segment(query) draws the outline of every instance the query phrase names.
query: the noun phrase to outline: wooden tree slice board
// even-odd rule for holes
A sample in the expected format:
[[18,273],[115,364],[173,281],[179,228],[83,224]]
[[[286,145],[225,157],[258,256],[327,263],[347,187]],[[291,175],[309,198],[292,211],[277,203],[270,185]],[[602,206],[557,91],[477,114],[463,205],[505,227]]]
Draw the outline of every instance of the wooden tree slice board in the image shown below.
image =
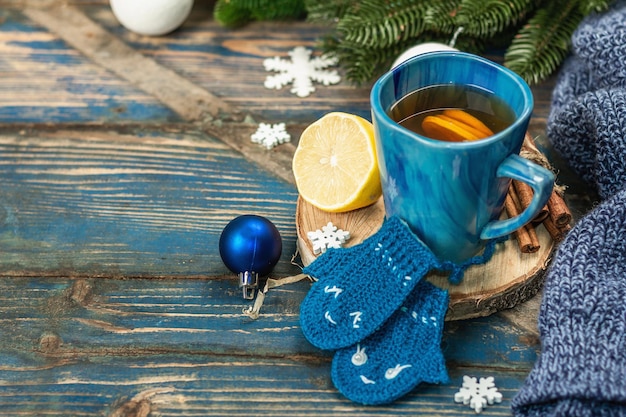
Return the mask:
[[[549,263],[555,244],[543,225],[538,225],[536,230],[540,243],[540,248],[537,252],[529,254],[521,253],[514,237],[499,245],[491,260],[487,264],[471,266],[466,272],[463,281],[458,285],[449,284],[446,276],[431,273],[426,277],[430,282],[449,291],[450,299],[446,320],[459,320],[490,315],[498,311],[512,307],[527,300],[536,294],[543,284],[543,276]],[[372,206],[344,213],[331,213],[320,210],[299,197],[296,212],[297,243],[302,262],[306,266],[316,259],[311,242],[307,237],[307,232],[319,229],[330,222],[339,228],[350,232],[350,238],[343,247],[349,247],[360,243],[379,229],[385,216],[383,198]]]

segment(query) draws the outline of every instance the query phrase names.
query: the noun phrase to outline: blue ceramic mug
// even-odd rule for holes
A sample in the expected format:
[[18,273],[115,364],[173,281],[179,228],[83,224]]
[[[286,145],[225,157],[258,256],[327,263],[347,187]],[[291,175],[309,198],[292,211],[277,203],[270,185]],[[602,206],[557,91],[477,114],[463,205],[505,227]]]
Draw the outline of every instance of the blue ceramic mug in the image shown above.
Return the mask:
[[[524,139],[533,108],[533,98],[529,87],[517,74],[489,60],[468,53],[443,51],[426,53],[407,60],[384,75],[375,84],[371,92],[371,106],[386,215],[399,217],[407,222],[416,235],[442,260],[461,262],[479,253],[488,240],[506,235],[531,221],[548,200],[554,183],[554,176],[550,171],[518,155]],[[508,106],[514,115],[512,123],[502,130],[487,138],[464,142],[448,142],[429,138],[403,127],[390,117],[391,107],[408,94],[425,87],[450,84],[470,86],[495,94]],[[511,178],[530,184],[535,193],[530,206],[519,215],[510,219],[499,220]]]

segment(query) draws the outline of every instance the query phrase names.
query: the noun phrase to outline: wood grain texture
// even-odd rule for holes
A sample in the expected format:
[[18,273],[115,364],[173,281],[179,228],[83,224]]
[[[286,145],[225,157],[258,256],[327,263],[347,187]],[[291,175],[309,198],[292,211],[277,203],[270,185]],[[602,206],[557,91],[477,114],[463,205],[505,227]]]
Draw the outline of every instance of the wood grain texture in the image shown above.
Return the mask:
[[[241,298],[235,281],[229,278],[204,280],[193,279],[165,280],[140,279],[124,280],[103,278],[77,279],[44,277],[16,278],[7,277],[0,280],[2,352],[21,352],[25,361],[33,361],[33,366],[39,366],[46,361],[53,366],[56,361],[96,358],[100,356],[170,354],[229,355],[257,358],[269,357],[290,359],[304,362],[328,362],[333,352],[323,352],[308,343],[299,328],[299,304],[312,284],[303,282],[282,287],[269,292],[260,319],[252,320],[242,312],[250,303]],[[536,355],[535,340],[525,339],[523,330],[505,327],[506,322],[498,316],[470,321],[448,323],[444,331],[445,358],[454,366],[486,366],[526,368]],[[469,342],[475,349],[465,349]],[[493,332],[497,326],[501,331]]]
[[228,221],[241,214],[262,214],[276,224],[284,240],[283,257],[276,269],[278,275],[292,274],[294,269],[289,262],[295,251],[294,211],[297,194],[295,188],[251,164],[242,163],[239,155],[221,142],[195,132],[157,132],[145,130],[120,134],[110,131],[54,131],[0,136],[0,239],[3,255],[0,261],[0,275],[12,275],[131,276],[167,277],[221,275],[230,273],[222,264],[217,245],[221,231]]
[[3,341],[0,351],[0,408],[3,416],[32,415],[130,415],[132,410],[140,410],[142,401],[147,400],[153,412],[163,416],[208,415],[288,415],[293,416],[396,415],[424,413],[428,415],[467,415],[469,409],[453,403],[452,397],[460,385],[463,374],[494,376],[506,400],[489,411],[506,414],[509,402],[536,357],[535,340],[524,338],[524,332],[509,327],[505,321],[496,317],[446,325],[443,343],[452,379],[450,385],[420,385],[412,394],[392,405],[377,407],[361,407],[343,398],[333,387],[330,378],[331,353],[316,350],[304,339],[298,325],[298,305],[310,284],[302,282],[270,293],[262,316],[254,322],[242,314],[243,302],[229,280],[149,280],[73,279],[44,277],[40,278],[5,278],[0,281],[0,336]]
[[148,59],[125,44],[88,18],[76,7],[52,3],[39,7],[28,7],[22,12],[34,21],[59,35],[69,44],[100,66],[107,69],[158,99],[184,118],[191,121],[218,118],[223,114],[229,119],[235,116],[236,111],[213,94],[167,68],[160,65],[153,60]]
[[[82,416],[100,415],[115,416],[220,416],[329,416],[373,416],[424,415],[467,416],[475,413],[467,406],[454,403],[453,398],[461,384],[463,372],[475,375],[484,375],[484,370],[474,368],[452,372],[452,384],[439,387],[425,385],[420,387],[400,401],[392,408],[387,406],[365,407],[350,402],[339,395],[326,377],[327,364],[304,364],[286,359],[252,359],[232,357],[173,356],[169,355],[146,358],[103,358],[86,362],[78,361],[57,367],[58,378],[41,371],[15,368],[20,378],[4,386],[14,391],[0,397],[0,406],[5,417],[29,415]],[[510,401],[517,389],[522,371],[513,373],[489,370],[505,400],[501,403],[490,406],[484,411],[490,415],[509,415]],[[282,377],[279,382],[273,377],[278,371]],[[7,376],[10,372],[0,371],[0,375]]]
[[87,59],[56,35],[43,29],[15,9],[0,9],[0,91],[0,123],[38,123],[53,122],[57,123],[80,122],[90,123],[104,122],[181,121],[180,117],[159,101]]

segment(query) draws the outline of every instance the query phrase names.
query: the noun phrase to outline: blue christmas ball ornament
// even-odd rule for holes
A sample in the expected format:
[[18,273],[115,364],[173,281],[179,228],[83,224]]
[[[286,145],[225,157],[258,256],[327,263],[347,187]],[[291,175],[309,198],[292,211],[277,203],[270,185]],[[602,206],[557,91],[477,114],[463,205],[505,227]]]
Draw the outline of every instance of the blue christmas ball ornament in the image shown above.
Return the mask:
[[280,233],[273,223],[264,217],[256,215],[241,215],[230,221],[222,231],[219,242],[220,255],[225,265],[233,272],[238,274],[244,298],[253,299],[255,291],[258,286],[259,277],[269,274],[280,258],[282,251],[282,241]]

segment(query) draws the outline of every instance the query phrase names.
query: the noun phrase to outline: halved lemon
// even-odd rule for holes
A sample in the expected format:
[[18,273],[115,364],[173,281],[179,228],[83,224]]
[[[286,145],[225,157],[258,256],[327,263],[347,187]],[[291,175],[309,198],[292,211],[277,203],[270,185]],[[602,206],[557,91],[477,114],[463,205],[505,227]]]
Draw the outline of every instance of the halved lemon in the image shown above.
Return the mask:
[[373,128],[370,122],[356,115],[332,111],[307,127],[302,134],[293,158],[292,166],[297,188],[303,199],[322,210],[330,212],[343,212],[365,207],[377,201],[382,193],[377,161]]

